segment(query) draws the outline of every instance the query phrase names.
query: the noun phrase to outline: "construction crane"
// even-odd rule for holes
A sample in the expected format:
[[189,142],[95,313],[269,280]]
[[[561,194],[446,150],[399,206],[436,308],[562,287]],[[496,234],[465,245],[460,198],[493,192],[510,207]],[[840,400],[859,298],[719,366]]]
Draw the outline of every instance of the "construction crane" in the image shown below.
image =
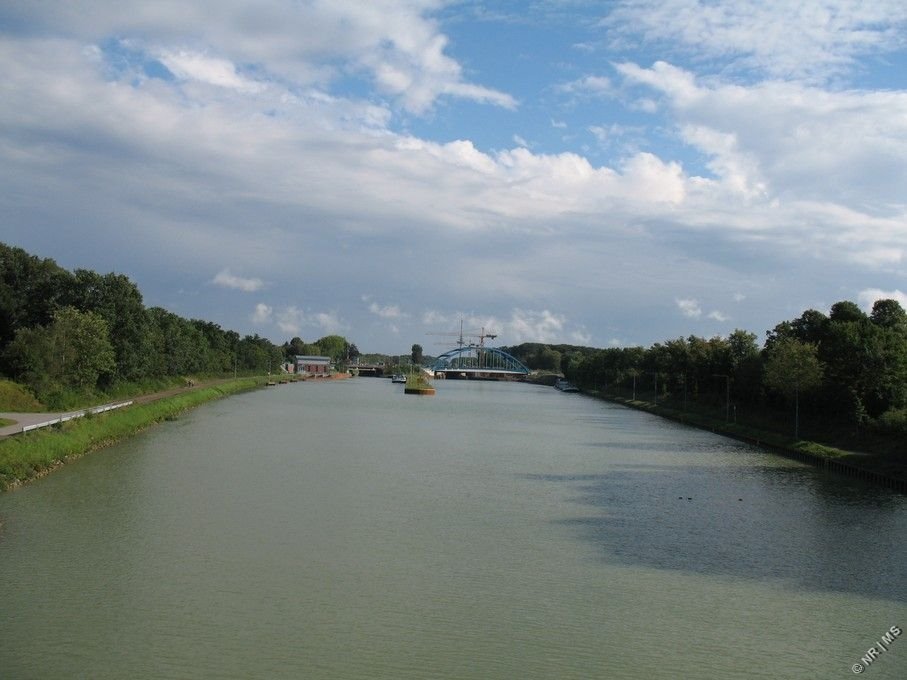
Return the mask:
[[[457,332],[437,332],[429,333],[427,335],[456,337],[455,343],[460,351],[464,350],[464,348],[474,351],[474,357],[475,365],[479,367],[484,367],[486,362],[485,339],[495,339],[499,334],[487,332],[483,326],[479,331],[463,332],[463,322],[461,318],[460,323],[460,330]],[[449,346],[449,343],[436,343]]]
[[[437,336],[446,336],[458,338],[455,343],[459,348],[468,347],[476,347],[483,348],[485,339],[495,339],[499,335],[496,333],[486,333],[484,326],[479,330],[464,333],[463,326],[463,321],[461,318],[459,332],[455,331],[451,332],[429,332],[428,335]],[[467,342],[466,338],[473,338],[478,339],[478,345],[474,342]],[[446,345],[450,343],[437,343]]]

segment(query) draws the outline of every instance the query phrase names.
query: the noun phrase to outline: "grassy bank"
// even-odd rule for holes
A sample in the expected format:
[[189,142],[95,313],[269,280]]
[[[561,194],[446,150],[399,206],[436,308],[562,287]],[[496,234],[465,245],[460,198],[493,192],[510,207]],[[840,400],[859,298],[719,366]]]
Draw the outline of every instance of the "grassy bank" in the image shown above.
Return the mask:
[[849,451],[823,444],[794,438],[777,432],[731,422],[690,411],[686,411],[646,401],[636,400],[590,392],[594,396],[696,427],[768,448],[785,455],[840,473],[863,478],[896,489],[907,491],[907,461],[904,456],[896,456]]
[[39,402],[26,388],[19,384],[6,379],[0,379],[0,411],[11,412],[40,412],[45,410],[44,405]]
[[155,423],[170,419],[187,410],[206,402],[239,392],[262,386],[267,378],[242,378],[207,387],[189,390],[184,393],[100,415],[77,419],[43,430],[0,440],[0,490],[4,490],[44,474],[67,461],[130,436]]

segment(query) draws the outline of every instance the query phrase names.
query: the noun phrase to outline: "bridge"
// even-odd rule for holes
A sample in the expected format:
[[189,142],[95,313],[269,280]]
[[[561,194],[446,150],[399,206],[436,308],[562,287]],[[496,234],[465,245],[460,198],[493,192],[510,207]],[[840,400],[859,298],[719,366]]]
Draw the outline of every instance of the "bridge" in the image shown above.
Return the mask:
[[348,372],[355,375],[365,375],[379,377],[383,377],[385,372],[385,364],[381,363],[361,364],[355,363],[357,364],[349,364],[347,368]]
[[500,349],[471,344],[458,347],[438,356],[430,370],[438,377],[455,378],[490,379],[504,379],[527,376],[531,371],[516,358]]

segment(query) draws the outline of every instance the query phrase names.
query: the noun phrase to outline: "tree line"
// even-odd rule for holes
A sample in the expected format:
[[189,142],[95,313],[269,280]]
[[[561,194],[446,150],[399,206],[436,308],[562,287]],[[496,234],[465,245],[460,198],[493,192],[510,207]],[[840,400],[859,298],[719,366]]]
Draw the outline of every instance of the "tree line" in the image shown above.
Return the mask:
[[560,372],[581,387],[610,394],[659,402],[675,408],[704,408],[730,419],[742,412],[743,416],[793,425],[798,435],[801,414],[815,437],[827,432],[837,439],[855,440],[875,436],[893,441],[907,435],[907,314],[896,300],[878,300],[867,315],[852,301],[834,303],[827,315],[812,309],[767,331],[764,344],[760,348],[755,334],[738,329],[726,337],[701,338],[692,335],[644,347],[595,348],[530,343],[505,349],[532,368]]
[[160,307],[145,308],[138,286],[123,274],[101,274],[87,269],[66,270],[51,259],[38,258],[19,248],[0,243],[0,374],[28,386],[44,404],[65,406],[96,391],[108,391],[118,384],[200,374],[217,375],[273,372],[296,354],[326,355],[339,362],[359,351],[341,336],[327,336],[314,343],[306,343],[297,337],[279,346],[256,334],[243,336],[209,321],[183,318]]

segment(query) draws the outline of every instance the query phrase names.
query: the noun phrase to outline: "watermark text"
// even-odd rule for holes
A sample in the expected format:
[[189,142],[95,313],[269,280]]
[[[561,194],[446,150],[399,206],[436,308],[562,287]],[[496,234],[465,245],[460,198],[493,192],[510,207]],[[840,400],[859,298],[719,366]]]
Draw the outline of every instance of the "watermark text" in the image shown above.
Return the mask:
[[902,630],[898,625],[893,625],[873,644],[861,658],[860,661],[852,665],[852,671],[856,674],[863,673],[867,668],[884,654],[889,651],[891,644],[902,634]]

